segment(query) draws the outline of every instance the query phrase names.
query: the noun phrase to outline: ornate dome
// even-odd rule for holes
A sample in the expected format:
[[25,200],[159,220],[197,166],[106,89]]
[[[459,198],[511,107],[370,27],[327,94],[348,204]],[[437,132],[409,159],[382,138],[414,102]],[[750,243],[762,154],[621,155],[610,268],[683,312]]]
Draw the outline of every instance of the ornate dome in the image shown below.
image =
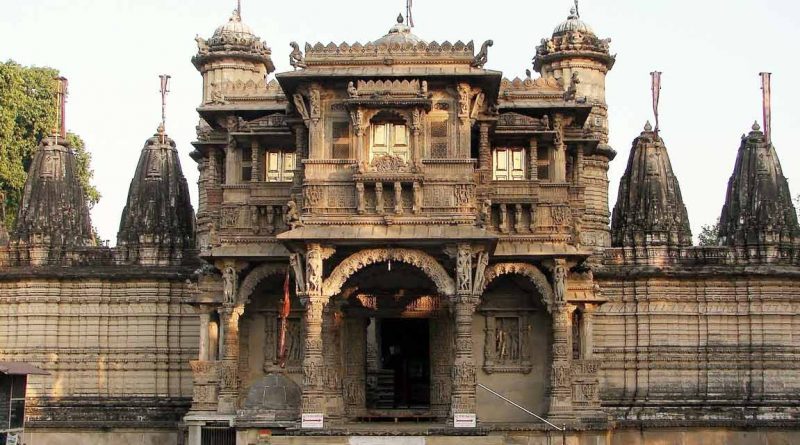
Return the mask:
[[209,42],[212,43],[239,43],[250,42],[257,39],[257,38],[252,29],[247,25],[242,22],[240,14],[238,10],[234,10],[228,22],[225,24],[217,28]]
[[389,46],[398,44],[401,45],[415,45],[419,43],[425,43],[424,41],[411,32],[411,27],[404,24],[404,19],[401,13],[397,19],[397,24],[390,29],[388,34],[377,40],[371,43],[378,45],[389,45]]
[[577,9],[573,7],[571,10],[567,20],[558,25],[554,30],[553,35],[558,35],[570,32],[578,32],[595,35],[593,29],[586,23],[580,19]]

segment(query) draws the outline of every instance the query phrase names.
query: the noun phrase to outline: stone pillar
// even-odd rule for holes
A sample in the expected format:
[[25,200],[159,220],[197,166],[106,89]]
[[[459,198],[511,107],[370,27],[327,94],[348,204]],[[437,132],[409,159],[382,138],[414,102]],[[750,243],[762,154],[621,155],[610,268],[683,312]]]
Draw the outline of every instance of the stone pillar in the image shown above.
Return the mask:
[[577,150],[574,169],[576,177],[575,178],[575,183],[578,187],[583,185],[584,149],[583,145],[578,145]]
[[468,245],[458,245],[456,279],[456,289],[457,293],[454,299],[453,313],[455,324],[455,345],[452,378],[453,385],[452,387],[451,418],[456,414],[476,414],[476,369],[473,355],[472,324],[474,312],[477,306],[478,300],[472,293],[472,248]]
[[299,193],[303,182],[303,160],[308,158],[308,142],[307,129],[304,123],[300,123],[295,125],[294,124],[296,154],[295,169],[293,180],[293,193]]
[[491,173],[492,167],[492,159],[490,141],[489,137],[490,123],[482,122],[480,125],[479,154],[479,169],[485,172]]
[[209,309],[203,307],[199,316],[200,318],[200,339],[198,360],[203,361],[208,361],[210,358],[210,345],[209,336],[210,314]]
[[548,415],[551,421],[565,422],[573,419],[574,415],[572,404],[571,377],[571,317],[574,306],[570,309],[566,302],[565,290],[567,273],[565,260],[557,258],[553,274],[554,302],[552,306],[552,322],[553,336],[550,409]]
[[322,247],[317,244],[310,244],[308,248],[306,258],[306,293],[302,299],[305,306],[304,320],[305,326],[305,350],[303,364],[303,379],[302,414],[325,414],[325,389],[323,383],[324,364],[322,331],[324,310],[327,299],[322,295],[322,274],[323,266]]
[[538,140],[535,138],[531,138],[530,142],[529,151],[529,176],[530,180],[534,181],[538,180]]
[[252,170],[251,177],[251,182],[259,182],[263,180],[264,173],[262,166],[262,158],[261,148],[257,140],[253,140],[251,143],[251,166]]
[[584,360],[589,360],[593,359],[593,334],[594,314],[599,305],[595,304],[586,304],[583,313],[583,324],[581,332],[582,344],[582,356]]
[[403,210],[402,187],[402,182],[398,181],[394,183],[395,203],[395,214],[399,216],[403,214]]
[[239,321],[244,309],[243,307],[225,307],[220,312],[221,323],[223,326],[223,356],[219,365],[220,379],[220,387],[218,412],[221,414],[234,414],[236,410],[236,404],[238,397],[238,377],[237,373],[239,354]]

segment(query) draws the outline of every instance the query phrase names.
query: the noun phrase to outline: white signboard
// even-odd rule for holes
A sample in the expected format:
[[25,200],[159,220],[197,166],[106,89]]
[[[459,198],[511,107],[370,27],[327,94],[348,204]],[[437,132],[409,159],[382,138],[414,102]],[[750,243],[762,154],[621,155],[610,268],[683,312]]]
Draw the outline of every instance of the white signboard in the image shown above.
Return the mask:
[[19,438],[18,433],[9,433],[6,440],[6,445],[18,445],[19,441]]
[[426,445],[425,437],[351,437],[349,440],[349,445]]
[[477,428],[477,421],[476,414],[467,414],[462,413],[458,414],[454,414],[454,428]]
[[320,429],[324,428],[324,414],[318,413],[313,413],[307,414],[303,413],[302,416],[301,428],[306,429]]

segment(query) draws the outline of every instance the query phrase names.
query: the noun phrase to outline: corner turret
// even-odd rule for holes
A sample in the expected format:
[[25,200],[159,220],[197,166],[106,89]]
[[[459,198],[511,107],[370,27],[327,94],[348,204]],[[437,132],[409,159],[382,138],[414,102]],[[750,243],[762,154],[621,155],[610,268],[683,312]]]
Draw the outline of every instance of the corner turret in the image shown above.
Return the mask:
[[612,223],[612,246],[619,247],[664,246],[679,247],[692,246],[692,236],[687,211],[683,201],[678,181],[673,172],[666,146],[648,121],[643,132],[634,140],[627,167],[620,184],[617,203],[614,209]]

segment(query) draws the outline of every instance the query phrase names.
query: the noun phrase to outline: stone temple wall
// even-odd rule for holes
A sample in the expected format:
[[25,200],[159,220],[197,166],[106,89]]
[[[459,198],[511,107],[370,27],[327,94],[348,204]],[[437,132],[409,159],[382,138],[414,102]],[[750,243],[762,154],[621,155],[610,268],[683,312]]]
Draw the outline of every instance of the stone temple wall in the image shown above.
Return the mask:
[[28,427],[110,428],[119,427],[177,428],[177,423],[188,409],[192,393],[192,380],[188,362],[197,356],[199,340],[198,318],[192,307],[185,303],[193,292],[183,273],[126,269],[98,270],[73,268],[67,277],[62,271],[37,271],[5,270],[0,273],[0,361],[28,362],[50,372],[49,376],[31,376],[29,383]]
[[593,334],[595,357],[602,361],[600,380],[602,405],[606,411],[623,424],[627,421],[654,426],[693,425],[778,425],[796,422],[800,389],[800,275],[797,270],[776,267],[726,268],[701,267],[659,272],[631,266],[624,270],[605,270],[599,277],[604,295],[610,300],[595,313]]

